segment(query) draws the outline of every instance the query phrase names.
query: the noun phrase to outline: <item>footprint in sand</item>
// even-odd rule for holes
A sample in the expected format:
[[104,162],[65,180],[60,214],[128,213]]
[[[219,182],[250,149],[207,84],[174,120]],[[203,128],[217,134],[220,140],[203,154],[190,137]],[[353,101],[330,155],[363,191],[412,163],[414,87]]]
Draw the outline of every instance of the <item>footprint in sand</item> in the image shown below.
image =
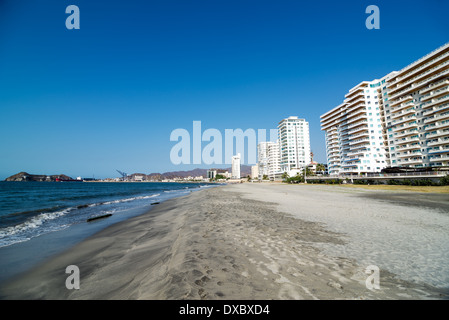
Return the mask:
[[195,281],[194,283],[199,286],[202,286],[209,281],[210,281],[210,278],[206,276],[203,276],[203,277]]

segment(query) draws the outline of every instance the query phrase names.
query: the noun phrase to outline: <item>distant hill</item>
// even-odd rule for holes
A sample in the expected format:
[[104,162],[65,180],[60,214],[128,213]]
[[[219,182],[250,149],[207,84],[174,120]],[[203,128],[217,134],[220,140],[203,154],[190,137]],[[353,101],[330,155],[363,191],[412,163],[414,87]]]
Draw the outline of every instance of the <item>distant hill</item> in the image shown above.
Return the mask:
[[[133,177],[136,175],[145,175],[147,180],[159,180],[166,179],[183,178],[191,176],[192,177],[196,177],[201,176],[205,178],[207,177],[207,171],[210,169],[203,169],[197,168],[192,170],[186,171],[176,171],[161,173],[152,173],[147,175],[141,174],[133,174],[129,176]],[[247,175],[251,175],[251,166],[241,165],[241,177],[246,177]],[[231,172],[231,168],[226,168],[224,169],[217,169],[217,171],[225,172],[226,171]]]
[[[132,180],[136,176],[141,176],[145,177],[145,180],[158,180],[179,178],[194,177],[202,176],[202,177],[206,178],[208,169],[203,169],[197,168],[192,170],[186,171],[176,171],[161,173],[153,173],[149,174],[139,173],[135,173],[128,175]],[[30,174],[26,172],[20,172],[5,179],[5,181],[56,181],[57,178],[64,180],[72,180],[72,178],[68,176],[63,174],[55,175],[42,175]],[[241,177],[246,177],[247,175],[251,175],[251,166],[241,165]],[[231,168],[226,168],[224,169],[215,169],[219,172],[224,172],[226,171],[231,172]]]
[[68,176],[63,174],[57,175],[42,175],[30,174],[26,172],[20,172],[5,179],[5,181],[41,181],[39,182],[46,181],[50,182],[52,181],[56,181],[57,178],[65,180],[72,180],[72,178]]

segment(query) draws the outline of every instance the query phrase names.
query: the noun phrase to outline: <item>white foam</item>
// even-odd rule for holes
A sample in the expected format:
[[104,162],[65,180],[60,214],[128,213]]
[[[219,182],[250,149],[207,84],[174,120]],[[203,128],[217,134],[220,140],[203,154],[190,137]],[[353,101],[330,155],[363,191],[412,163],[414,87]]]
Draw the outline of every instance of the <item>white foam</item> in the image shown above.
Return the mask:
[[4,228],[0,230],[0,238],[3,237],[25,231],[25,230],[37,228],[42,225],[46,221],[53,220],[71,211],[76,208],[68,208],[61,211],[54,212],[50,213],[43,213],[31,218],[28,220],[18,225]]

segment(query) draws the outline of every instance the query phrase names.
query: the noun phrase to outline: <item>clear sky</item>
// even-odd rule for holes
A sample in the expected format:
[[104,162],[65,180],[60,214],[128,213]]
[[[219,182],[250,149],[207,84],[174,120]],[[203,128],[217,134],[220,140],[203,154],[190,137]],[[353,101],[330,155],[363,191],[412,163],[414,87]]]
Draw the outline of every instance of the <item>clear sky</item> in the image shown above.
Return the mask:
[[[129,173],[138,172],[148,173],[211,167],[204,165],[172,165],[169,152],[176,143],[169,141],[173,129],[182,128],[192,131],[192,121],[201,121],[203,129],[273,129],[281,119],[292,115],[304,118],[310,123],[311,147],[317,161],[325,162],[324,134],[320,129],[320,115],[341,103],[347,91],[361,81],[377,79],[394,70],[399,70],[426,54],[449,41],[449,0],[334,1],[232,0],[95,1],[81,0],[0,0],[0,180],[21,171],[38,174],[60,174],[100,178],[117,176],[115,168]],[[380,30],[367,30],[365,8],[372,3],[380,8]],[[78,5],[80,12],[80,30],[68,30],[65,26],[67,5]]]

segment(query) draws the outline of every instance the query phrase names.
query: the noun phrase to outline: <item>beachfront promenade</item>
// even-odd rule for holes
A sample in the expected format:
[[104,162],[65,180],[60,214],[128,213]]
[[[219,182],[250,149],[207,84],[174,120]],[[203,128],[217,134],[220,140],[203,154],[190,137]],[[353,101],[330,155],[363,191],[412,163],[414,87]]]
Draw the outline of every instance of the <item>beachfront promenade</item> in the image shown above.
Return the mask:
[[[113,225],[23,275],[0,289],[0,297],[7,299],[167,299],[314,299],[446,299],[449,285],[449,205],[447,194],[368,190],[338,186],[314,185],[294,185],[270,183],[242,183],[211,188],[166,201],[154,207],[147,213]],[[77,265],[81,273],[80,290],[68,290],[64,285],[67,275],[63,272],[68,265]],[[380,269],[380,289],[368,290],[366,268],[373,265]]]
[[426,172],[415,172],[393,173],[370,173],[355,175],[356,174],[340,175],[313,175],[305,177],[309,180],[328,180],[337,179],[353,181],[354,180],[364,180],[368,179],[381,180],[386,180],[418,179],[426,179],[437,180],[448,175],[448,172],[444,171],[430,171]]

